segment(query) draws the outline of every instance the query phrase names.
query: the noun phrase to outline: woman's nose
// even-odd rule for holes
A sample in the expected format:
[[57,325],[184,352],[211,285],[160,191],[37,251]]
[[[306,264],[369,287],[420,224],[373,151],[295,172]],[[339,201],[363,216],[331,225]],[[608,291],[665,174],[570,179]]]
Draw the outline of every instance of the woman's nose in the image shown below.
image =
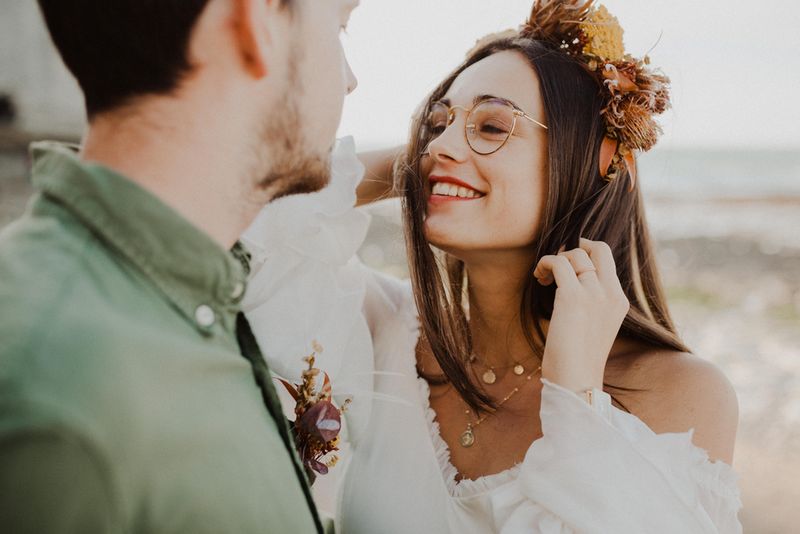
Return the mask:
[[429,143],[428,150],[431,157],[437,161],[444,162],[448,161],[463,162],[468,156],[470,150],[465,135],[463,122],[465,118],[456,116],[452,122],[447,126],[443,132]]

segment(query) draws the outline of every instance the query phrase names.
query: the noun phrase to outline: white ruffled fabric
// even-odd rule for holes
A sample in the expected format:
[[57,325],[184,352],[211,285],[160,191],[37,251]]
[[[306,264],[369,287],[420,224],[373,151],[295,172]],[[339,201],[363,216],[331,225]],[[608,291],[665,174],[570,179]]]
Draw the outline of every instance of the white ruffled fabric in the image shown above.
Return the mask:
[[[428,427],[430,438],[433,443],[437,462],[449,494],[456,498],[461,498],[476,494],[487,493],[517,479],[521,468],[521,464],[501,472],[480,477],[476,479],[467,479],[457,480],[458,470],[450,461],[450,448],[441,436],[436,412],[425,402],[425,417]],[[420,399],[430,399],[430,388],[428,382],[419,376],[418,380]]]
[[541,414],[543,437],[531,444],[523,462],[503,472],[471,480],[458,481],[447,444],[441,437],[435,412],[429,407],[429,385],[415,373],[415,350],[420,329],[410,285],[364,267],[355,256],[368,230],[369,216],[353,208],[356,199],[354,191],[363,174],[352,139],[342,139],[334,151],[332,183],[322,192],[282,199],[267,206],[242,239],[254,255],[252,276],[243,306],[272,370],[281,376],[297,382],[314,339],[325,347],[316,364],[331,376],[335,400],[354,399],[346,415],[351,451],[340,497],[336,531],[348,534],[425,532],[470,534],[573,533],[741,533],[737,513],[742,506],[735,472],[724,462],[710,462],[706,453],[692,443],[692,433],[655,434],[638,418],[614,408],[607,393],[595,390],[593,407],[566,389],[543,379]]
[[741,504],[735,473],[726,463],[709,461],[706,453],[691,442],[692,433],[656,434],[637,418],[614,407],[608,394],[596,389],[591,407],[578,395],[543,379],[541,414],[543,437],[531,444],[523,462],[507,470],[472,480],[456,481],[457,470],[450,461],[450,448],[440,436],[436,413],[430,408],[428,384],[415,373],[415,348],[420,331],[410,286],[377,274],[369,280],[367,313],[375,341],[376,394],[405,401],[405,405],[375,402],[365,438],[354,451],[348,466],[339,507],[338,531],[348,534],[419,532],[473,534],[499,532],[503,534],[540,533],[740,533],[742,529],[737,517]]
[[710,462],[707,453],[692,443],[692,432],[656,434],[639,419],[612,406],[609,394],[595,392],[595,406],[590,406],[576,394],[543,379],[541,418],[544,437],[534,442],[526,454],[517,482],[492,495],[498,530],[504,534],[547,532],[540,524],[545,521],[557,532],[605,533],[609,532],[696,533],[737,533],[743,531],[737,516],[741,503],[735,471],[722,461]]
[[319,192],[281,198],[267,205],[240,239],[252,254],[250,281],[243,302],[243,308],[272,372],[294,383],[299,383],[306,365],[302,359],[312,352],[314,340],[322,346],[323,352],[317,355],[315,366],[329,374],[334,400],[341,405],[347,397],[353,400],[348,412],[348,430],[351,436],[366,424],[370,410],[374,361],[369,329],[362,311],[365,294],[365,276],[355,254],[365,239],[371,216],[354,208],[356,200],[355,190],[364,173],[364,167],[357,158],[353,139],[349,137],[339,140],[333,150],[331,183]]

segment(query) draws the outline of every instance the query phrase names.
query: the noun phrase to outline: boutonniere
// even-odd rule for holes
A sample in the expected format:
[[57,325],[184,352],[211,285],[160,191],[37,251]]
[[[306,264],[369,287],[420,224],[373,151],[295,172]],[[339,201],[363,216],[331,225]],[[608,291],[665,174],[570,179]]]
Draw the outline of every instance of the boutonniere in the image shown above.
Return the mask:
[[[341,427],[341,414],[345,412],[351,400],[347,399],[340,409],[335,406],[331,399],[331,381],[327,374],[314,367],[316,356],[324,350],[315,340],[312,345],[314,351],[302,360],[309,366],[302,374],[302,383],[293,385],[284,380],[280,380],[295,401],[295,418],[293,425],[295,444],[303,464],[308,470],[324,475],[338,462],[338,456],[330,454],[338,450],[339,438]],[[317,391],[317,379],[321,373],[323,377],[322,387]]]

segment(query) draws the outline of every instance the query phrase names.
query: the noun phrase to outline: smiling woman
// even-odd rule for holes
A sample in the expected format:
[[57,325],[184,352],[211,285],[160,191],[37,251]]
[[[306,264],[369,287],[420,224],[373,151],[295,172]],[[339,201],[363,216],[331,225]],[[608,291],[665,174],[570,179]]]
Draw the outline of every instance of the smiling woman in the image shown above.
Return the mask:
[[[545,191],[544,169],[546,160],[548,130],[533,120],[517,120],[521,116],[545,117],[545,112],[539,95],[539,84],[535,74],[520,54],[508,52],[490,55],[485,61],[468,66],[441,97],[433,95],[429,113],[418,124],[426,138],[419,145],[427,147],[420,158],[408,159],[412,163],[419,161],[421,176],[414,184],[407,181],[406,198],[413,192],[426,194],[430,183],[444,177],[483,193],[480,203],[457,205],[441,204],[436,196],[429,197],[425,212],[424,229],[427,241],[445,251],[451,244],[460,249],[525,248],[533,241],[542,203],[530,200],[543,198]],[[468,114],[465,110],[444,112],[441,108],[451,102],[472,106]]]
[[[736,396],[723,374],[691,353],[676,331],[664,297],[644,212],[634,152],[648,150],[659,136],[655,118],[669,105],[668,81],[641,60],[625,55],[615,18],[591,1],[538,0],[522,30],[484,39],[458,68],[433,90],[414,119],[410,141],[396,167],[397,191],[402,196],[411,283],[400,282],[338,257],[335,263],[307,268],[336,288],[348,280],[364,293],[364,314],[374,355],[337,349],[326,367],[334,383],[357,384],[351,406],[370,411],[347,419],[353,446],[340,498],[340,531],[351,533],[370,532],[737,532],[740,501],[731,462],[736,425]],[[264,278],[297,271],[264,239],[272,259],[264,258]],[[363,235],[362,223],[342,209],[329,224],[346,236]],[[341,196],[342,178],[363,171],[359,165],[340,163],[328,199]],[[322,288],[298,275],[280,277],[281,282]],[[260,335],[267,342],[283,335],[264,322]],[[335,296],[319,290],[317,309]],[[319,218],[303,235],[321,235]],[[342,336],[351,343],[360,336],[353,328]],[[296,262],[299,244],[288,244]],[[252,312],[270,312],[268,301]]]
[[[672,323],[656,265],[630,149],[649,149],[658,130],[650,118],[666,109],[668,81],[598,39],[592,52],[553,53],[569,39],[552,39],[547,29],[564,19],[583,20],[609,16],[602,8],[593,12],[591,2],[537,2],[528,27],[521,34],[487,39],[433,91],[413,125],[411,139],[399,170],[414,298],[421,328],[414,366],[425,384],[420,397],[429,418],[430,431],[450,493],[462,507],[483,506],[479,493],[490,494],[512,480],[537,480],[538,488],[525,495],[537,501],[488,520],[447,515],[450,530],[486,531],[542,528],[539,506],[562,511],[557,495],[569,485],[543,493],[544,476],[565,477],[572,461],[557,454],[559,439],[547,380],[530,385],[538,359],[543,377],[576,392],[597,392],[603,382],[616,406],[632,413],[648,432],[683,432],[695,427],[694,442],[714,458],[730,463],[736,427],[736,398],[722,373],[691,355]],[[626,517],[574,517],[563,507],[565,523],[599,531],[635,531],[636,513]],[[737,529],[735,498],[719,506],[726,511],[712,519],[721,530]],[[583,472],[595,484],[607,484],[610,492],[624,489],[614,483],[615,473]],[[628,109],[630,119],[619,115],[610,126],[605,111],[610,105]],[[665,530],[687,528],[695,519],[677,517]],[[397,459],[402,453],[383,439],[384,453]],[[661,493],[657,483],[640,491],[653,497]],[[730,467],[699,463],[696,468],[720,471]],[[373,476],[384,469],[368,462],[364,466]],[[720,486],[733,493],[736,489],[729,476]],[[635,95],[650,95],[650,101],[635,100]],[[639,108],[626,108],[629,97]],[[518,470],[524,458],[528,472]],[[718,492],[713,485],[701,491]]]

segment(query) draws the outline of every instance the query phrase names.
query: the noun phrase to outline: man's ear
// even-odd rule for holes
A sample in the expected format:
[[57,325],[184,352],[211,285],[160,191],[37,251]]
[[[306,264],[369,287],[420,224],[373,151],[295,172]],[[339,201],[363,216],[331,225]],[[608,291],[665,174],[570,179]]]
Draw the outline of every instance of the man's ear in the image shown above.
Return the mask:
[[268,11],[268,4],[273,4],[275,0],[232,0],[233,6],[233,29],[244,66],[252,76],[259,79],[265,77],[269,70],[268,60],[269,54],[270,37],[266,18],[271,15]]

